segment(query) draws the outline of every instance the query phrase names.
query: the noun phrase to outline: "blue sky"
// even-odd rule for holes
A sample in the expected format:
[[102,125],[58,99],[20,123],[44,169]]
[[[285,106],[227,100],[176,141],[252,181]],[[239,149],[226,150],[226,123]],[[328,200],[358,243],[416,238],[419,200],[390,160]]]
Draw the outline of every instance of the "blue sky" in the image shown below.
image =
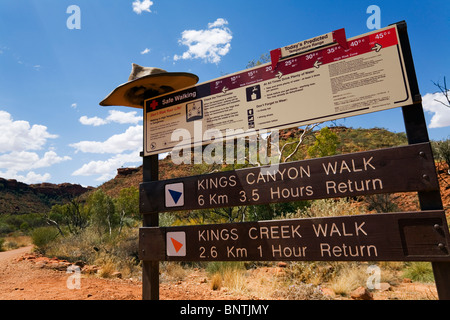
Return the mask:
[[[450,135],[450,109],[445,110],[433,99],[440,99],[433,81],[442,81],[445,75],[450,84],[449,36],[450,32],[450,1],[284,1],[240,1],[98,0],[0,0],[0,177],[31,183],[61,183],[66,182],[97,186],[115,176],[117,168],[140,165],[142,160],[139,156],[142,146],[142,110],[123,107],[100,107],[99,102],[117,86],[127,81],[133,63],[178,72],[193,72],[204,82],[245,69],[248,62],[275,49],[344,27],[348,38],[369,32],[367,21],[372,14],[366,12],[370,4],[380,7],[381,28],[404,19],[407,23],[413,56],[431,140],[447,139]],[[339,120],[339,124],[354,127],[383,127],[396,132],[405,131],[400,110],[393,110]],[[78,7],[80,16],[73,16],[77,11],[68,10],[72,4]]]

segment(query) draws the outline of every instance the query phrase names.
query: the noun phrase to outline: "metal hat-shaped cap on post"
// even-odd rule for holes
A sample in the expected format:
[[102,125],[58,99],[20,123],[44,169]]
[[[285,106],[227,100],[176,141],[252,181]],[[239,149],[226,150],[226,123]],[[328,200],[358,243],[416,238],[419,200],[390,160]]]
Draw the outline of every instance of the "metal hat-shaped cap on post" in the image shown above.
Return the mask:
[[127,82],[119,86],[110,93],[104,100],[100,102],[100,106],[125,106],[137,108],[143,108],[143,100],[194,85],[198,82],[199,78],[194,74],[182,72],[168,72],[162,69],[150,67],[143,67],[133,63],[132,66],[132,71]]

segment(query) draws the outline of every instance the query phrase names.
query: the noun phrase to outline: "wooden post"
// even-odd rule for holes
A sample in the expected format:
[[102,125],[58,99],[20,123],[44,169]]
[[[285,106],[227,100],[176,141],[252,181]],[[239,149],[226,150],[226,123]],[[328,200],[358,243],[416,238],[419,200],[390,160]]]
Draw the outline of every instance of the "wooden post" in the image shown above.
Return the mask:
[[[405,123],[405,127],[409,144],[421,143],[429,141],[423,110],[422,104],[421,103],[411,106],[403,107],[403,115]],[[440,300],[450,300],[450,262],[432,262],[432,265],[438,296]],[[442,210],[443,206],[439,189],[437,190],[422,192],[418,192],[419,201],[421,210]]]
[[[405,65],[408,76],[410,90],[414,100],[418,102],[410,106],[402,107],[405,128],[409,144],[413,144],[425,142],[429,142],[429,138],[425,118],[421,101],[420,94],[411,51],[410,46],[406,23],[403,22],[398,24],[399,38],[402,45]],[[438,296],[440,300],[450,300],[450,262],[432,262],[432,264]],[[443,206],[439,189],[425,192],[418,192],[419,201],[421,210],[442,210]],[[434,163],[434,159],[430,160]]]
[[[142,283],[142,300],[159,300],[159,261],[147,261],[143,260]],[[143,157],[143,182],[158,181],[158,155],[151,155],[153,156]],[[143,227],[159,227],[159,217],[158,212],[141,212],[143,215]]]

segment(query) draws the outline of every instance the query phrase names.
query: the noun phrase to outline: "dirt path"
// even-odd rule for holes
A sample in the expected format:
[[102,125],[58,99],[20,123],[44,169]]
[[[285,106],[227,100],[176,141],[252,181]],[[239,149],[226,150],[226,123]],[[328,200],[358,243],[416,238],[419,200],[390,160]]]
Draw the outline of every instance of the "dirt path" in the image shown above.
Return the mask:
[[0,253],[0,299],[5,300],[80,300],[89,299],[100,300],[123,299],[140,299],[141,290],[140,283],[135,283],[124,281],[119,281],[100,279],[93,277],[84,277],[82,274],[80,281],[81,285],[81,289],[69,289],[67,284],[68,278],[74,274],[69,274],[63,271],[54,270],[43,268],[37,264],[27,260],[20,259],[20,257],[31,251],[32,247],[26,247],[19,249]]
[[31,246],[26,246],[28,247],[23,247],[18,249],[2,252],[0,252],[0,263],[2,263],[4,261],[13,260],[11,259],[16,258],[26,253],[32,252],[31,251],[33,247]]
[[[30,254],[32,247],[25,247],[19,249],[0,253],[0,300],[142,300],[142,286],[140,281],[121,279],[105,279],[92,275],[80,274],[78,288],[74,273],[67,273],[67,267],[63,265],[59,268],[48,268],[39,257]],[[251,300],[258,299],[258,297],[243,294],[239,295],[233,294],[224,290],[212,290],[205,271],[194,269],[181,281],[160,283],[160,300]],[[437,299],[435,284],[402,283],[388,291],[374,292],[374,300],[415,300],[422,299],[433,300]]]
[[[77,287],[76,273],[67,273],[65,268],[58,270],[46,268],[36,259],[32,260],[22,258],[32,251],[32,247],[25,247],[19,249],[0,253],[0,300],[142,300],[142,286],[140,281],[136,281],[121,279],[107,279],[81,274]],[[205,283],[203,274],[199,271],[194,271],[184,281],[176,283],[163,283],[160,287],[160,300],[227,300],[240,298],[221,291],[214,291],[209,288],[209,284]]]

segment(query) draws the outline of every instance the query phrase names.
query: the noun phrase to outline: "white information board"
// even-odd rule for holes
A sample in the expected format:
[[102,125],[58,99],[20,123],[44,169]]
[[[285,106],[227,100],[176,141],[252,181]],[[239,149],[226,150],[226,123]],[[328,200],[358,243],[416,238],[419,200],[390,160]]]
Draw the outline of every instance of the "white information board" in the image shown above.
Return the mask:
[[173,147],[180,144],[180,140],[172,141],[172,133],[178,129],[186,129],[192,138],[190,144],[211,142],[201,134],[210,129],[220,130],[226,136],[226,130],[278,130],[383,110],[413,104],[412,100],[396,24],[370,33],[348,39],[345,46],[335,43],[280,60],[274,68],[270,63],[222,77],[181,90],[147,100],[144,105],[144,156],[172,151]]

